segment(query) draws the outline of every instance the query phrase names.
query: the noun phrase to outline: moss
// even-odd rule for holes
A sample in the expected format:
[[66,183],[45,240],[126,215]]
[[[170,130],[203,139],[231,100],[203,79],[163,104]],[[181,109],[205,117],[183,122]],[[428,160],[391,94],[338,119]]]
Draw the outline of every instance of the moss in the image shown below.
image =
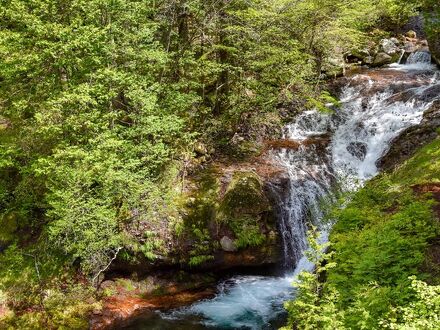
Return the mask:
[[191,247],[187,254],[186,263],[193,268],[214,259],[214,252],[220,248],[219,240],[226,233],[230,238],[235,239],[236,246],[240,249],[261,246],[268,242],[274,242],[266,237],[268,232],[275,230],[275,222],[268,221],[271,217],[266,215],[272,214],[271,206],[265,194],[263,182],[257,174],[251,171],[236,171],[225,188],[221,186],[222,179],[224,175],[221,171],[215,168],[211,168],[201,172],[194,181],[196,189],[186,197],[185,211],[186,215],[179,229],[181,239],[191,243]]
[[266,236],[262,228],[267,225],[266,218],[262,215],[271,212],[271,206],[264,192],[263,184],[258,175],[252,172],[236,172],[231,182],[228,187],[224,197],[219,206],[219,211],[218,220],[227,224],[233,231],[236,237],[236,245],[238,249],[260,246],[266,242]]
[[430,182],[440,182],[440,138],[436,138],[438,139],[419,150],[416,155],[406,162],[396,171],[390,175],[390,180],[397,186],[420,184]]
[[228,187],[224,197],[220,204],[219,209],[220,213],[218,218],[227,222],[234,218],[239,217],[242,215],[258,215],[265,211],[267,211],[271,209],[269,202],[266,197],[263,190],[263,184],[258,175],[252,172],[236,172],[231,182]]

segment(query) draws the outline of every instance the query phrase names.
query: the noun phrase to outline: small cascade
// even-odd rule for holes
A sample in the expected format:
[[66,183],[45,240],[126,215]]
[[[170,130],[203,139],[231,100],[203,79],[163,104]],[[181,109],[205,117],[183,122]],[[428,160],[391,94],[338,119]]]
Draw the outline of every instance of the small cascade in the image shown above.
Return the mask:
[[273,155],[277,162],[285,168],[289,178],[287,192],[280,193],[274,186],[274,194],[285,196],[284,199],[278,199],[278,214],[280,231],[283,242],[285,265],[286,269],[293,269],[302,257],[304,251],[307,247],[307,238],[305,234],[310,223],[315,223],[324,216],[320,204],[331,196],[330,191],[334,181],[334,177],[328,152],[326,147],[322,145],[322,141],[326,139],[330,142],[328,135],[332,125],[331,114],[323,114],[316,111],[307,111],[298,116],[296,121],[286,127],[283,138],[300,142],[308,141],[295,150],[283,149],[276,152]]
[[408,58],[406,62],[406,64],[410,65],[413,64],[417,64],[421,63],[430,64],[432,60],[432,57],[430,52],[424,51],[416,51],[418,52],[411,53]]
[[397,63],[400,64],[402,64],[402,61],[405,54],[405,50],[403,50],[402,49],[401,54]]
[[161,328],[200,329],[276,329],[279,324],[272,323],[283,314],[283,302],[294,297],[294,290],[291,286],[292,279],[303,270],[313,270],[313,265],[303,256],[307,247],[307,230],[313,224],[319,227],[322,234],[320,240],[326,242],[329,230],[321,221],[324,215],[322,205],[332,201],[334,191],[354,191],[379,172],[375,164],[388,149],[391,141],[408,127],[418,124],[436,96],[427,91],[440,85],[438,72],[431,66],[426,66],[431,56],[425,52],[419,52],[410,56],[408,65],[396,65],[387,69],[367,71],[351,77],[341,93],[341,108],[323,113],[316,110],[307,111],[299,115],[296,120],[285,128],[283,139],[295,141],[301,147],[293,149],[285,148],[272,151],[271,158],[286,169],[287,184],[274,184],[273,191],[277,198],[280,233],[282,237],[285,261],[285,276],[277,277],[253,276],[237,276],[219,284],[217,297],[199,302],[189,307],[160,315]]

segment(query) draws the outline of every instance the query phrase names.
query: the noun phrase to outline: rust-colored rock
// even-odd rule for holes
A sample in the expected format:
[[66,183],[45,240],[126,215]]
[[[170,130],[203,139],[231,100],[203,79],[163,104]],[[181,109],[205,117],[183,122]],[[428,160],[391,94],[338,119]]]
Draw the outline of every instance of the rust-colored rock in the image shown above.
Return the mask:
[[171,289],[168,295],[160,296],[156,296],[152,295],[143,297],[139,291],[134,291],[129,294],[119,294],[105,299],[103,303],[103,307],[101,311],[97,311],[91,316],[90,325],[90,330],[96,330],[117,329],[133,318],[149,310],[166,310],[181,307],[192,303],[192,302],[211,297],[215,294],[215,290],[211,288],[206,288],[200,291],[187,291],[179,292],[179,288],[175,288],[175,293]]

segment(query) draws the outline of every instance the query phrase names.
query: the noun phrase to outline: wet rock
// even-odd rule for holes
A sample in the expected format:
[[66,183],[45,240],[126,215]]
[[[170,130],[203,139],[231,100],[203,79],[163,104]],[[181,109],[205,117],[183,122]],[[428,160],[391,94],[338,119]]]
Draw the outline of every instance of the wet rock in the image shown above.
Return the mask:
[[420,97],[422,101],[430,101],[436,98],[440,98],[440,85],[435,85],[425,90]]
[[383,52],[381,52],[376,55],[376,56],[373,63],[373,66],[378,67],[378,66],[382,66],[387,64],[391,64],[393,60],[392,56],[389,55]]
[[406,90],[408,91],[404,91],[393,94],[392,96],[387,99],[388,103],[389,104],[393,103],[400,102],[404,103],[407,102],[413,98],[414,98],[415,94],[416,94],[414,90]]
[[361,160],[362,161],[364,160],[367,153],[367,146],[365,143],[361,142],[351,142],[347,147],[347,151],[353,156]]
[[222,248],[223,251],[228,252],[233,252],[237,251],[237,248],[235,243],[233,240],[226,236],[223,236],[221,240],[220,239],[220,244]]
[[390,38],[389,40],[395,44],[395,45],[399,45],[400,43],[399,39],[398,39],[394,37]]
[[376,164],[380,170],[391,170],[415,154],[416,150],[420,148],[436,139],[438,135],[437,131],[440,126],[440,101],[435,101],[431,107],[424,114],[422,122],[418,125],[409,128],[404,131],[396,138],[391,142],[389,150],[386,153]]
[[[130,324],[132,320],[141,315],[156,310],[168,310],[185,306],[199,300],[210,298],[215,295],[214,284],[213,280],[200,279],[195,275],[185,279],[186,283],[177,283],[172,280],[164,281],[154,286],[154,291],[144,289],[143,282],[135,283],[133,289],[128,290],[123,286],[115,287],[114,294],[103,299],[103,305],[101,309],[93,311],[89,321],[89,329],[94,330],[121,329]],[[130,280],[123,279],[122,281],[128,283]],[[174,277],[182,277],[181,273]]]

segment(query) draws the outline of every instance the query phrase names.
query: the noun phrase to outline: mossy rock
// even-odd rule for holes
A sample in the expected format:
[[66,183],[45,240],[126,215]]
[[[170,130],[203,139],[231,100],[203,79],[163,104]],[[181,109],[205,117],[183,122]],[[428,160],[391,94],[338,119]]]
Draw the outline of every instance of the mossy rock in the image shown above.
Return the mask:
[[223,237],[227,237],[233,241],[237,248],[237,253],[248,248],[258,248],[255,252],[257,256],[261,248],[276,244],[269,234],[276,231],[276,223],[274,219],[271,205],[266,195],[263,181],[255,172],[248,170],[235,171],[231,178],[230,172],[222,170],[217,167],[208,169],[199,174],[192,182],[193,190],[187,197],[185,204],[185,215],[179,243],[179,259],[191,267],[202,267],[208,264],[214,264],[219,261],[216,257],[222,256],[218,253],[222,248],[220,242]]
[[264,212],[271,211],[271,206],[266,196],[265,196],[263,183],[257,174],[250,172],[236,172],[233,177],[220,204],[219,208],[220,214],[219,213],[220,220],[228,220],[228,219],[241,217],[244,215],[252,215],[257,216]]

